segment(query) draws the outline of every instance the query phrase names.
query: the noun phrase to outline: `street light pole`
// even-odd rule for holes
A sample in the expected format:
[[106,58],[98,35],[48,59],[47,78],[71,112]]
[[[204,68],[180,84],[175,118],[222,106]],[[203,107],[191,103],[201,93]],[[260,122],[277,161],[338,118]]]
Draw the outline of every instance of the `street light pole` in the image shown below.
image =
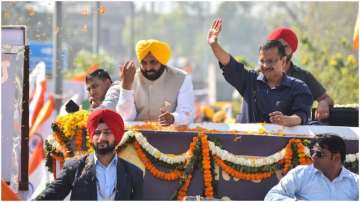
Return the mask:
[[135,44],[135,40],[134,42],[135,36],[135,7],[134,2],[129,2],[131,3],[130,6],[131,7],[130,10],[130,46],[129,51],[130,49],[130,54],[127,55],[129,55],[131,59],[133,59],[135,50],[134,51]]
[[63,31],[62,26],[62,2],[60,1],[56,1],[55,4],[55,9],[53,17],[53,65],[52,76],[55,94],[55,108],[58,114],[61,107],[62,101],[62,81],[63,77],[62,72],[63,64],[62,66],[63,61],[62,54],[62,35]]
[[93,13],[92,17],[93,17],[93,27],[92,31],[93,35],[92,40],[92,50],[94,54],[98,54],[99,52],[99,37],[100,19],[99,11],[100,9],[100,2],[96,1],[94,6]]

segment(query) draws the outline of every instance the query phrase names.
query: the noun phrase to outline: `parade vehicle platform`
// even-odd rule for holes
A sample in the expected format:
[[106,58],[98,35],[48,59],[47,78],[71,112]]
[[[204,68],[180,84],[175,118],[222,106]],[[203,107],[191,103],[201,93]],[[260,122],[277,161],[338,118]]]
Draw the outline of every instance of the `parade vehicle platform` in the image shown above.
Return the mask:
[[[347,146],[346,167],[354,172],[358,173],[359,128],[336,126],[318,126],[310,125],[291,127],[285,127],[273,124],[258,123],[254,124],[233,124],[199,123],[186,126],[178,126],[162,127],[155,123],[147,122],[126,122],[126,132],[118,150],[118,156],[136,165],[144,171],[144,200],[161,200],[182,199],[186,196],[201,196],[210,198],[240,200],[263,200],[268,190],[276,184],[280,178],[292,168],[301,164],[311,164],[310,156],[311,140],[318,133],[335,133],[344,138]],[[52,152],[53,172],[57,176],[65,159],[59,157],[60,149],[54,148],[59,146],[51,137],[47,144],[53,146]]]

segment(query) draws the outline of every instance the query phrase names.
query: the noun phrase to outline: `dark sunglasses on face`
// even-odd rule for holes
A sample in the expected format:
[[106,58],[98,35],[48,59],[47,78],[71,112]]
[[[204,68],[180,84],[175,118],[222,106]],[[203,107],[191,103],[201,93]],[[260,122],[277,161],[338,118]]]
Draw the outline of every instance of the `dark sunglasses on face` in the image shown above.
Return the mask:
[[316,150],[312,150],[312,155],[314,155],[314,153],[317,158],[321,158],[325,156],[324,155],[323,152]]

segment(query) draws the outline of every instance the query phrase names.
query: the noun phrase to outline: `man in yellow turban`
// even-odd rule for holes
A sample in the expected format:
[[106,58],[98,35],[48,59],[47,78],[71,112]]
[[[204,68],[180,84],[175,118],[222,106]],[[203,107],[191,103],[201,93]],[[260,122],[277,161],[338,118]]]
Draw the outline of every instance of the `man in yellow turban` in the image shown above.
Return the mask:
[[179,69],[167,66],[171,56],[171,49],[168,43],[153,39],[148,40],[141,40],[136,43],[136,55],[141,67],[137,69],[133,61],[129,61],[122,65],[121,74],[122,89],[120,91],[120,95],[116,110],[128,121],[159,121],[162,126],[168,126],[172,124],[182,125],[192,123],[194,114],[194,96],[191,76]]

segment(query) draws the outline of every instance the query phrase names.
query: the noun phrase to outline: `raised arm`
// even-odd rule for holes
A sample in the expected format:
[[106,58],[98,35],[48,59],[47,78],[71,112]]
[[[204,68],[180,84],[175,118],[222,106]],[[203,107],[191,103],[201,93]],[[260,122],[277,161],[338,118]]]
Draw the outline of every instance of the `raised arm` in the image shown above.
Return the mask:
[[222,48],[218,42],[218,37],[221,31],[222,27],[222,20],[219,18],[215,20],[209,30],[208,35],[208,43],[210,46],[215,56],[221,64],[225,66],[226,65],[230,62],[230,55]]
[[121,86],[119,98],[116,108],[116,111],[127,121],[133,121],[136,117],[136,110],[134,96],[134,90],[132,89],[132,85],[135,77],[136,69],[135,64],[131,61],[129,61],[122,65],[120,72]]

